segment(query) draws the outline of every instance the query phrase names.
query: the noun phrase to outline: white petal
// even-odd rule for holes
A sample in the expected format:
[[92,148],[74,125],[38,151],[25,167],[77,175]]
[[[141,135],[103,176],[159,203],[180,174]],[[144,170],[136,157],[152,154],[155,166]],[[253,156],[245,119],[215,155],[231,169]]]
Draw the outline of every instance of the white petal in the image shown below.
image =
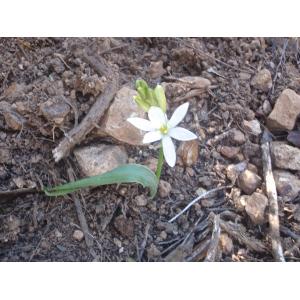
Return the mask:
[[165,114],[162,110],[161,108],[155,106],[151,106],[148,112],[148,116],[151,123],[154,128],[158,129],[164,125],[166,125],[167,119]]
[[188,102],[179,106],[174,112],[171,118],[168,123],[169,127],[171,128],[177,126],[184,118],[187,112],[189,105],[189,103]]
[[175,147],[173,143],[171,138],[168,136],[164,136],[162,140],[163,150],[164,156],[166,160],[166,161],[170,167],[174,167],[176,162],[176,154]]
[[149,143],[157,141],[161,139],[162,137],[162,133],[161,135],[160,131],[150,131],[152,132],[148,132],[144,135],[143,142],[144,143]]
[[127,121],[131,123],[131,124],[139,129],[143,130],[144,131],[151,131],[155,129],[151,126],[151,122],[145,119],[135,117],[133,118],[128,118]]
[[182,141],[187,141],[195,139],[197,139],[197,136],[195,134],[188,130],[184,128],[180,127],[175,127],[170,129],[168,134],[173,138]]

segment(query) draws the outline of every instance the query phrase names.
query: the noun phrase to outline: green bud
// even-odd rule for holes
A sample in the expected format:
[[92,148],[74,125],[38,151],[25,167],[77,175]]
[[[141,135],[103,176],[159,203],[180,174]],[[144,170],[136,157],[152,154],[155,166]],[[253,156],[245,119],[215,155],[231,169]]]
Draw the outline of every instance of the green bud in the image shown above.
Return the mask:
[[167,109],[167,105],[165,93],[163,87],[161,85],[157,85],[155,89],[154,90],[154,94],[158,105],[165,113]]
[[149,103],[148,105],[145,101],[144,102],[138,94],[137,96],[135,96],[133,97],[135,101],[144,111],[148,112],[148,111],[150,107]]

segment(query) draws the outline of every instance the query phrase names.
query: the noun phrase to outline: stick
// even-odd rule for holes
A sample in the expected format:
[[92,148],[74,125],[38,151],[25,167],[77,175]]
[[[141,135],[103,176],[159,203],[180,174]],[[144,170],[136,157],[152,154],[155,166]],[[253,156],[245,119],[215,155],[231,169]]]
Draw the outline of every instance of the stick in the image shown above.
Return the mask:
[[207,262],[211,262],[215,261],[216,255],[217,254],[219,241],[221,229],[220,231],[220,215],[214,215],[213,226],[212,234],[210,243],[205,260]]
[[73,147],[78,144],[85,138],[87,134],[91,132],[100,120],[104,113],[108,108],[118,88],[119,82],[119,76],[118,72],[113,72],[112,69],[105,65],[105,64],[101,58],[101,62],[99,62],[93,57],[88,56],[85,52],[78,52],[81,53],[76,55],[82,55],[83,59],[93,67],[97,73],[106,75],[110,80],[103,92],[98,96],[95,102],[88,113],[84,118],[80,124],[67,133],[65,137],[52,152],[56,163],[63,158],[67,156]]
[[210,195],[218,191],[222,190],[233,187],[231,186],[223,186],[211,190],[204,193],[199,196],[191,201],[185,208],[171,219],[167,222],[172,223],[174,221],[181,215],[185,212],[192,206],[201,199],[206,198]]
[[[76,193],[72,193],[71,196],[74,202],[77,214],[80,224],[80,225],[85,237],[85,241],[88,248],[90,249],[93,245],[93,241],[90,236],[89,230],[85,216],[83,212],[82,206],[80,201],[77,196]],[[74,181],[75,180],[71,168],[68,168],[67,172],[69,177],[70,181]]]
[[262,154],[262,159],[266,188],[267,195],[269,200],[269,217],[270,231],[270,235],[272,242],[272,251],[274,258],[278,261],[284,262],[285,261],[284,257],[281,243],[280,238],[280,232],[278,210],[278,204],[276,187],[275,182],[272,171],[272,167],[269,142],[261,144]]

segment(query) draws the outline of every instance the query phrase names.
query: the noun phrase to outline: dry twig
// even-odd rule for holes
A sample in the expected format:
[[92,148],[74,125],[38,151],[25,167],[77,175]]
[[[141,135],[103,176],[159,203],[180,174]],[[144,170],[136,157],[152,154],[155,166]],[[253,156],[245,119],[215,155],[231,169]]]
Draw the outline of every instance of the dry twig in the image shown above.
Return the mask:
[[220,229],[220,215],[214,215],[214,217],[212,213],[213,221],[213,227],[211,239],[210,243],[205,260],[207,262],[211,262],[215,261],[218,249],[218,247],[220,235],[221,230]]
[[285,261],[284,257],[281,243],[280,238],[280,234],[278,210],[278,204],[276,187],[274,177],[273,178],[271,159],[269,141],[261,145],[262,154],[262,158],[263,168],[267,194],[269,201],[269,214],[270,234],[272,246],[272,251],[274,258],[278,261],[284,262]]

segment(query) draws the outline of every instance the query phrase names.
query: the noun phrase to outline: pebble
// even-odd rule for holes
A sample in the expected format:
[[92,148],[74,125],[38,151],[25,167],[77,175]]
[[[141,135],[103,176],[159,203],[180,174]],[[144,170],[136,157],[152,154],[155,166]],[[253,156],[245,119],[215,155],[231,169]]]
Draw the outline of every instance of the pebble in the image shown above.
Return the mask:
[[240,148],[239,147],[227,146],[221,146],[220,151],[221,155],[229,159],[233,159],[236,158],[236,157],[240,151]]
[[159,185],[159,194],[161,198],[165,198],[168,197],[172,189],[171,184],[169,182],[162,180],[160,180]]
[[119,216],[115,218],[114,222],[114,226],[119,233],[123,236],[128,238],[132,238],[134,235],[134,224],[132,220],[124,217],[123,215],[119,215]]
[[251,81],[251,85],[255,88],[259,90],[267,93],[272,86],[272,77],[270,71],[266,69],[262,69],[255,75]]
[[73,233],[73,238],[78,241],[79,241],[79,242],[83,240],[84,236],[84,233],[80,230],[75,230]]
[[259,225],[259,224],[263,224],[265,220],[265,210],[268,204],[268,198],[264,195],[256,192],[246,198],[246,203],[245,210],[254,224]]
[[198,140],[193,140],[189,141],[181,142],[181,143],[178,149],[178,154],[181,158],[184,165],[188,167],[195,165],[197,163],[199,155],[199,144]]
[[148,201],[147,197],[144,195],[139,195],[134,198],[134,203],[138,206],[142,207],[147,205]]
[[238,185],[241,189],[244,192],[249,195],[253,193],[261,184],[262,180],[261,179],[258,175],[251,171],[247,169],[241,173],[240,174],[238,177]]
[[148,71],[149,75],[152,79],[156,79],[159,78],[166,73],[166,71],[163,67],[163,61],[158,61],[156,62],[151,62]]
[[233,242],[231,238],[226,233],[222,233],[220,236],[220,240],[219,241],[221,248],[222,252],[227,255],[231,254],[233,250]]
[[236,144],[239,145],[241,145],[245,143],[246,142],[246,138],[244,134],[244,133],[239,130],[234,128],[234,129],[231,130],[231,141]]
[[260,124],[258,120],[256,119],[250,121],[244,120],[243,122],[244,128],[251,134],[255,136],[259,136],[262,132]]

